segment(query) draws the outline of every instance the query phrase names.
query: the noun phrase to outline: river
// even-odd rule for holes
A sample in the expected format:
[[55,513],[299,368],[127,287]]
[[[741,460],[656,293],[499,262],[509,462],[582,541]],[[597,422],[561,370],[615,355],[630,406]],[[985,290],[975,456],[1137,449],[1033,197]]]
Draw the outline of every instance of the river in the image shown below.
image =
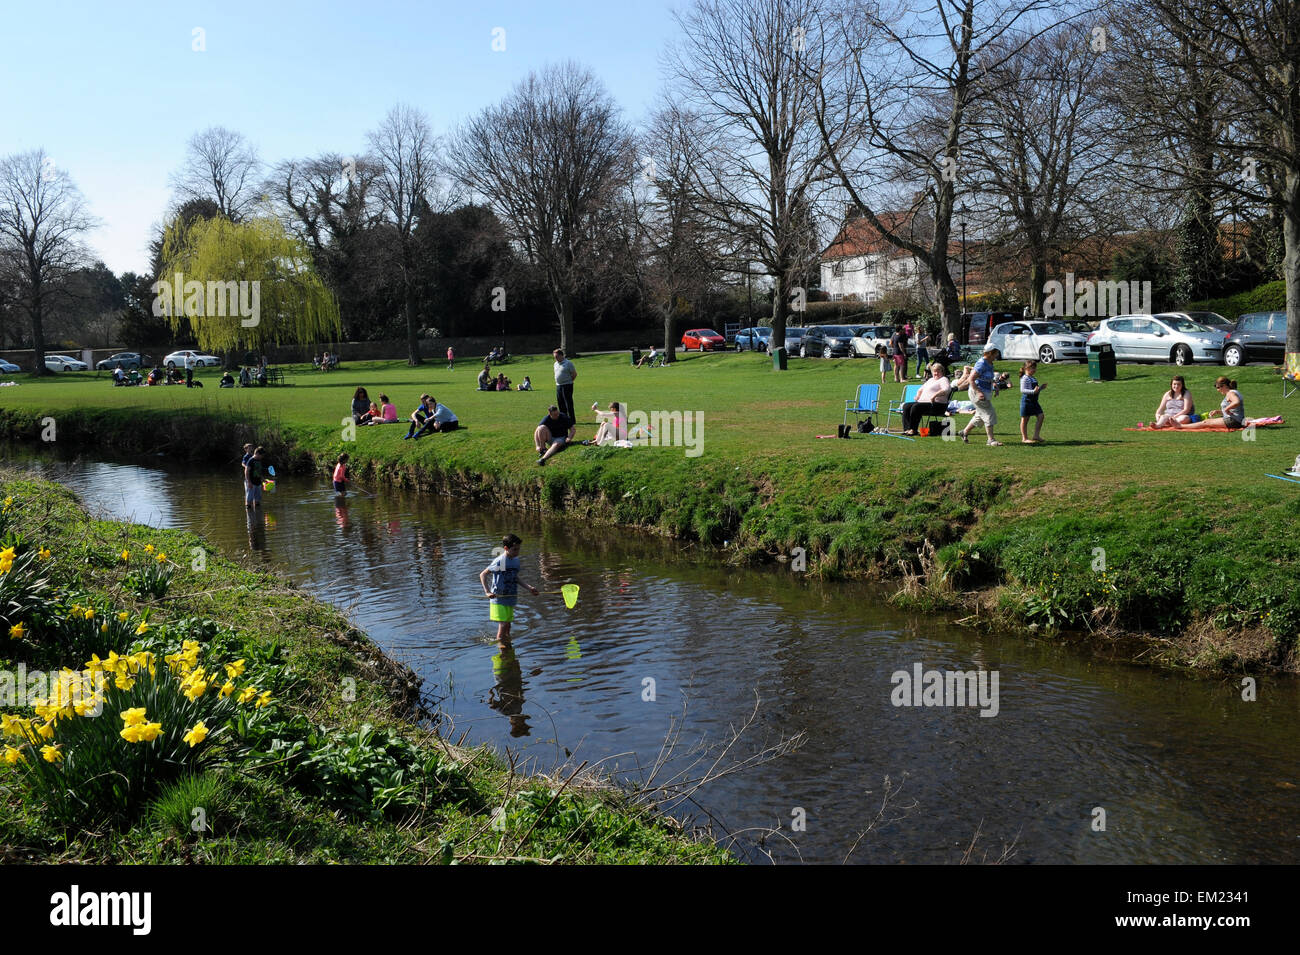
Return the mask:
[[[1256,702],[1243,701],[1240,678],[1186,675],[1112,662],[1059,642],[972,632],[941,616],[900,613],[871,585],[811,581],[793,570],[733,568],[717,553],[620,529],[403,492],[357,490],[338,508],[326,481],[283,475],[260,517],[247,517],[236,467],[217,473],[87,458],[60,459],[9,448],[6,458],[71,487],[100,516],[199,532],[232,557],[249,556],[348,612],[389,654],[413,667],[445,714],[444,732],[508,750],[540,771],[588,760],[634,780],[643,776],[670,737],[676,739],[665,772],[690,771],[700,745],[718,747],[741,725],[745,730],[714,770],[725,770],[796,734],[804,734],[797,751],[720,776],[700,788],[673,814],[735,836],[734,850],[746,860],[788,862],[939,863],[1006,858],[1013,863],[1296,863],[1300,855],[1300,684],[1293,676],[1259,676]],[[581,591],[572,611],[558,595],[520,598],[513,653],[498,652],[477,577],[506,531],[524,538],[521,576],[550,592],[575,582]],[[920,669],[998,674],[995,705],[904,705],[896,684]]]

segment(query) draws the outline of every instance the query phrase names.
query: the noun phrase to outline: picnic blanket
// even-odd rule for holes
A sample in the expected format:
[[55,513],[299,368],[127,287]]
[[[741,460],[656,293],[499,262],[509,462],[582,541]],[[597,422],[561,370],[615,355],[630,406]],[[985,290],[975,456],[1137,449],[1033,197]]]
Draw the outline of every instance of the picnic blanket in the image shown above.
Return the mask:
[[[1221,419],[1216,418],[1211,421],[1209,425],[1192,429],[1155,428],[1148,424],[1141,423],[1136,427],[1125,428],[1126,431],[1147,431],[1196,433],[1201,432],[1220,433],[1230,431]],[[1272,416],[1272,417],[1248,419],[1249,423],[1256,427],[1267,427],[1284,424],[1284,419],[1280,416]],[[1230,429],[1239,431],[1243,429]]]

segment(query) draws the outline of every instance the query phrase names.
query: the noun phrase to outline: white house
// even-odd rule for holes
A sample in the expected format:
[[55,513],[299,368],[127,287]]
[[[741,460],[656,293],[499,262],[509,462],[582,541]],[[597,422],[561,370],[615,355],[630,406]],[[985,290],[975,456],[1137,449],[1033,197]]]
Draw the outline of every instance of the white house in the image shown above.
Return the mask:
[[[933,287],[926,268],[911,254],[892,245],[864,217],[850,217],[821,256],[821,287],[833,301],[852,300],[873,306],[890,293],[904,293],[922,301],[934,301]],[[878,218],[892,232],[906,227],[910,213],[889,212],[880,214]]]

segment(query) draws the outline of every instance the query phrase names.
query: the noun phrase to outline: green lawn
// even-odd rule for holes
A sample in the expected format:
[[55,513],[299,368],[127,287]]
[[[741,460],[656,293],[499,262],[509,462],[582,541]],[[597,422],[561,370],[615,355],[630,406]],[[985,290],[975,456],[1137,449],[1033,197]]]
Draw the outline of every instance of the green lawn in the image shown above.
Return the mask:
[[[874,360],[791,360],[788,372],[776,373],[763,355],[690,355],[670,368],[637,370],[620,354],[579,358],[575,398],[585,438],[595,430],[590,404],[619,400],[635,411],[703,412],[701,454],[688,458],[684,448],[570,449],[543,468],[536,467],[531,432],[553,399],[550,356],[518,359],[503,367],[515,382],[530,374],[534,393],[482,393],[475,391],[476,364],[463,361],[451,372],[439,360],[415,369],[398,362],[353,363],[327,374],[294,367],[285,387],[219,390],[213,369],[201,375],[205,388],[114,389],[106,378],[83,375],[36,381],[20,375],[18,388],[0,389],[0,411],[10,432],[36,438],[41,417],[54,417],[59,440],[140,448],[192,444],[210,458],[236,456],[233,420],[278,449],[309,451],[319,467],[346,449],[362,477],[568,511],[584,517],[645,525],[666,533],[723,544],[742,556],[775,555],[803,545],[813,573],[893,574],[930,567],[916,552],[930,542],[950,585],[1006,584],[1014,598],[1003,602],[1021,619],[1074,624],[1114,622],[1133,629],[1180,630],[1197,621],[1266,632],[1270,642],[1253,656],[1287,666],[1300,620],[1300,544],[1291,528],[1300,511],[1300,486],[1267,478],[1288,468],[1300,449],[1290,424],[1243,434],[1127,432],[1137,421],[1149,421],[1175,367],[1121,364],[1117,382],[1089,383],[1083,364],[1042,366],[1045,445],[1020,445],[1015,389],[995,399],[1004,446],[858,436],[846,441],[816,438],[834,432],[858,383],[880,380]],[[404,419],[425,390],[457,413],[465,430],[408,442],[403,425],[358,429],[355,441],[344,442],[341,422],[356,386],[391,395]],[[1261,365],[1233,371],[1252,418],[1300,409],[1300,395],[1284,402],[1276,370]],[[1225,368],[1198,366],[1182,370],[1201,412],[1219,405],[1212,382]],[[882,406],[903,387],[890,383],[882,389]],[[1016,362],[998,363],[1015,380]]]

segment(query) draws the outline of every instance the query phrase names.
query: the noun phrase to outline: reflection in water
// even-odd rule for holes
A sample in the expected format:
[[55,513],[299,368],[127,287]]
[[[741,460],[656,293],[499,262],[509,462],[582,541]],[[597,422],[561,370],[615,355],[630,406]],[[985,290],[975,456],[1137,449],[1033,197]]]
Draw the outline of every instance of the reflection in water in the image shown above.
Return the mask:
[[[954,627],[942,618],[900,614],[869,587],[807,581],[792,573],[737,570],[705,554],[693,559],[677,543],[533,515],[387,491],[375,496],[354,495],[339,509],[327,483],[284,475],[256,519],[244,518],[238,479],[81,460],[65,465],[29,459],[111,516],[195,531],[230,555],[253,557],[345,610],[392,655],[413,667],[456,726],[471,729],[470,740],[508,746],[547,770],[565,758],[606,760],[628,770],[653,762],[685,705],[682,751],[697,739],[722,740],[761,700],[756,721],[734,752],[741,759],[795,732],[808,734],[798,753],[712,782],[696,796],[700,806],[735,829],[787,821],[794,806],[808,810],[808,831],[790,835],[798,852],[770,841],[777,858],[838,862],[879,811],[883,779],[906,780],[903,796],[916,808],[869,834],[851,856],[857,862],[955,862],[977,831],[988,848],[1014,843],[1018,862],[1294,862],[1299,859],[1300,697],[1295,679],[1271,674],[1257,702],[1242,703],[1236,684],[1105,663],[1051,641],[1031,642]],[[558,595],[520,601],[510,650],[497,651],[476,577],[507,530],[525,538],[522,573],[548,590],[579,583],[583,598],[571,612]],[[926,670],[997,670],[1002,703],[997,718],[981,718],[975,709],[891,706],[892,673],[919,664]],[[1094,807],[1107,809],[1107,832],[1091,830]],[[642,695],[653,679],[654,700]]]

